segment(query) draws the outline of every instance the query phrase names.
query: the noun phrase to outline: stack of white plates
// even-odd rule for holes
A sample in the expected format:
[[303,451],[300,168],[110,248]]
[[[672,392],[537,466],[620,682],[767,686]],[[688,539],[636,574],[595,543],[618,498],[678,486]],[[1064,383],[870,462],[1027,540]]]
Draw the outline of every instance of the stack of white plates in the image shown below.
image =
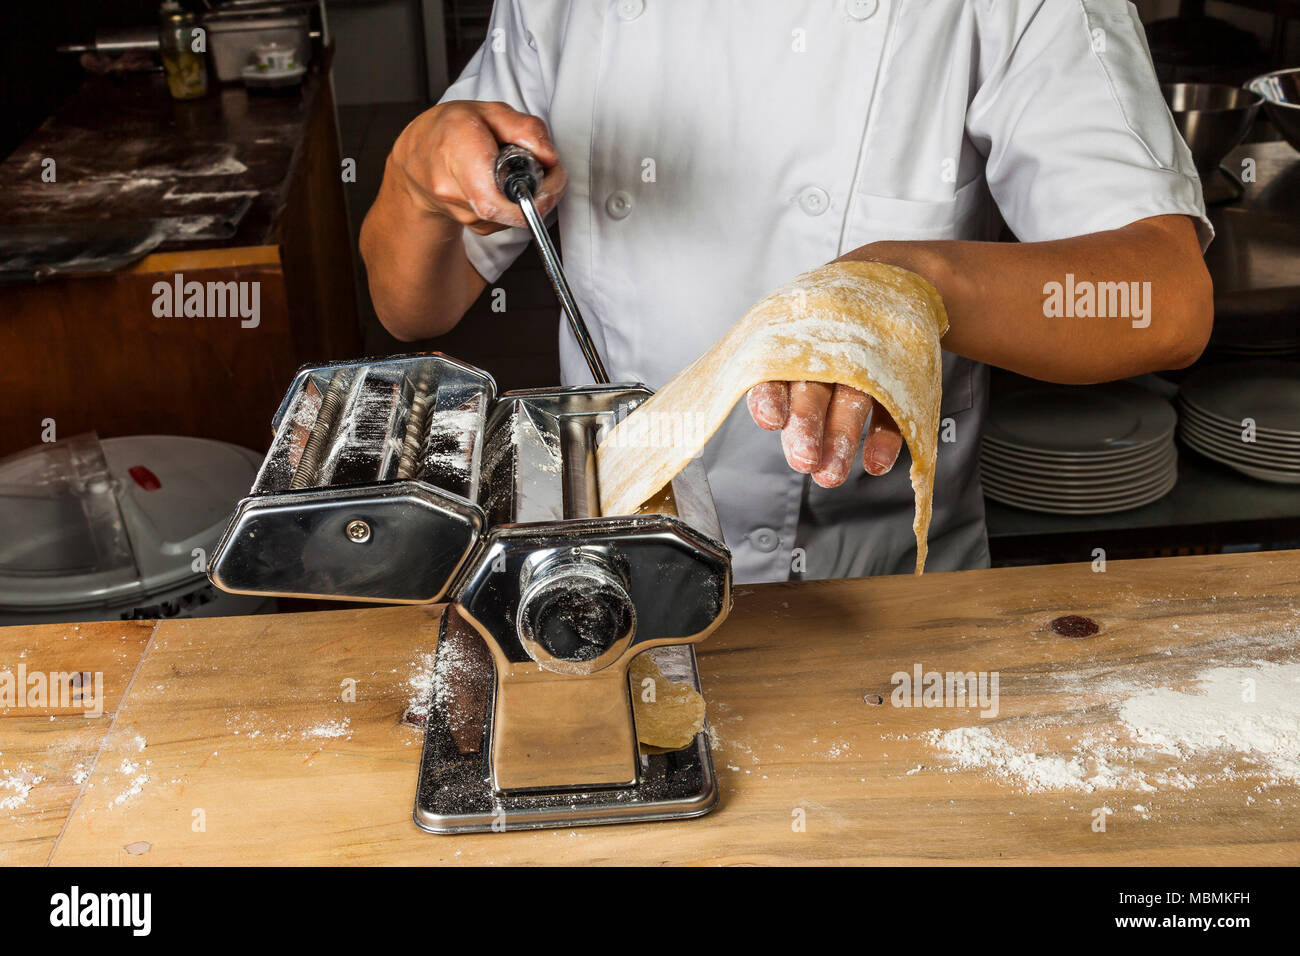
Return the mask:
[[1248,476],[1279,483],[1300,484],[1300,362],[1252,361],[1207,367],[1190,375],[1181,386],[1178,397],[1180,419],[1179,434],[1189,447]]
[[1150,391],[1125,381],[1096,386],[1076,387],[1033,383],[994,395],[981,453],[981,480],[988,499],[1027,510],[1064,514],[1096,514],[1132,509],[1152,502],[1168,493],[1177,481],[1177,451],[1173,440],[1178,417],[1169,403]]

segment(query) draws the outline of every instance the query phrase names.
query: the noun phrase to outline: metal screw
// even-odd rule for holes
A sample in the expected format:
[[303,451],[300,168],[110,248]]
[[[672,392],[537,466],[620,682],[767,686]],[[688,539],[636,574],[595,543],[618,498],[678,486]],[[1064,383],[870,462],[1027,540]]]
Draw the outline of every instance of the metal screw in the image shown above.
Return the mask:
[[371,529],[368,523],[362,520],[356,519],[349,522],[346,527],[345,532],[349,540],[355,543],[364,543],[368,541],[371,535]]

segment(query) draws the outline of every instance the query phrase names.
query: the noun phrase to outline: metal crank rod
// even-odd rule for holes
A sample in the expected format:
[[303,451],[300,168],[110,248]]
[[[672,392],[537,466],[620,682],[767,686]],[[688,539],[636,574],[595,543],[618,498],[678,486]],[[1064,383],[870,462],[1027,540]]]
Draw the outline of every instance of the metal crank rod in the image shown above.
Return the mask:
[[610,379],[565,277],[561,263],[533,199],[543,178],[543,170],[535,156],[525,148],[509,143],[498,154],[494,168],[496,185],[505,196],[518,204],[540,252],[545,269],[596,384],[608,384]]

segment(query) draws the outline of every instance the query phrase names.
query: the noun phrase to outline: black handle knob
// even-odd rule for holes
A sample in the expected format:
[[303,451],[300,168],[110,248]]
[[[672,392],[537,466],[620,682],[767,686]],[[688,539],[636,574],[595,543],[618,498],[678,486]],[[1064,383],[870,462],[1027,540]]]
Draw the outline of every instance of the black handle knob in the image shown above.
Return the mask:
[[521,188],[528,196],[534,196],[540,187],[543,176],[542,166],[533,154],[523,147],[513,144],[508,144],[501,150],[496,159],[494,167],[495,182],[499,190],[512,201],[518,202]]

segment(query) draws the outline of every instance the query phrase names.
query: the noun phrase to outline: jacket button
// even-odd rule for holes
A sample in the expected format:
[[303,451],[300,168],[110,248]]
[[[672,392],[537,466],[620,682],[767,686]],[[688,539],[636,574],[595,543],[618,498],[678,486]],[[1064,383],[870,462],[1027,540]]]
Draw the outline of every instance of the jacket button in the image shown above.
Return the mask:
[[829,194],[822,188],[814,186],[810,186],[801,191],[798,198],[798,202],[801,209],[810,216],[819,216],[826,212],[830,204]]
[[627,21],[633,20],[640,16],[644,11],[645,5],[644,0],[619,0],[617,7],[617,13],[620,19]]
[[769,553],[776,550],[780,542],[777,532],[769,528],[759,528],[750,533],[749,540],[755,549],[762,552]]
[[870,18],[877,12],[879,4],[877,0],[848,0],[847,12],[851,18],[858,20],[865,20]]
[[605,207],[607,214],[618,221],[625,218],[632,212],[633,202],[631,195],[627,191],[620,190],[611,194],[606,200]]

